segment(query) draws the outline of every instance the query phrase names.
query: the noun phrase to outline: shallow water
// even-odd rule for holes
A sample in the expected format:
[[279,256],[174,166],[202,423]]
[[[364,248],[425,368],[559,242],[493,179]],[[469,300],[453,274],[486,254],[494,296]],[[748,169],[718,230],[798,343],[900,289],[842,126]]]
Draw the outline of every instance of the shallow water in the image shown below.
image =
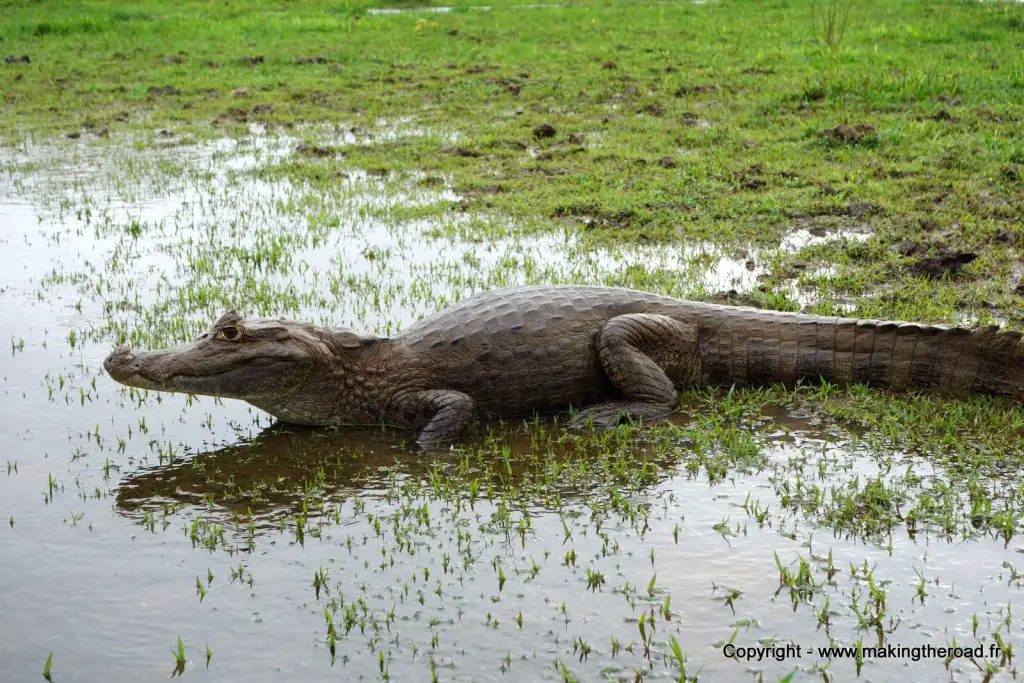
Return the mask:
[[[859,619],[871,610],[871,586],[885,590],[884,642],[903,646],[965,644],[1018,643],[1022,620],[1010,606],[1021,594],[1022,543],[981,537],[964,540],[898,528],[890,540],[848,537],[781,504],[782,481],[801,475],[827,489],[860,477],[947,476],[919,458],[896,453],[898,467],[884,472],[861,436],[778,410],[757,434],[757,462],[714,481],[688,468],[695,447],[678,431],[656,431],[648,439],[600,437],[592,448],[551,422],[479,425],[461,450],[426,454],[408,448],[409,434],[363,430],[262,434],[271,420],[240,402],[128,391],[102,374],[101,361],[116,342],[158,345],[193,337],[227,307],[388,333],[482,288],[538,281],[623,282],[634,267],[675,272],[675,295],[754,288],[758,270],[708,244],[596,251],[562,233],[527,239],[496,217],[445,212],[442,219],[411,219],[399,208],[457,201],[451,190],[350,172],[327,191],[298,182],[270,180],[264,170],[296,153],[297,140],[256,135],[246,139],[138,150],[118,144],[19,148],[0,152],[0,221],[6,266],[0,276],[0,323],[12,346],[2,369],[5,408],[0,415],[5,462],[0,462],[0,569],[8,580],[0,594],[0,658],[4,680],[34,680],[52,652],[54,680],[150,680],[171,674],[179,635],[189,657],[184,676],[215,680],[354,679],[449,680],[583,680],[677,679],[680,670],[667,642],[674,635],[685,654],[687,673],[708,680],[775,680],[796,669],[796,680],[854,680],[856,660],[805,653],[827,643],[877,645],[880,632]],[[968,659],[866,659],[860,680],[983,680],[984,674]],[[798,644],[805,656],[746,663],[723,657],[722,646],[732,638],[736,645]],[[776,558],[795,572],[804,558],[816,589],[795,598],[781,582]],[[826,598],[832,613],[828,630],[818,623]],[[988,680],[1015,680],[1012,664]],[[684,427],[700,416],[685,412],[676,419]],[[608,457],[630,465],[614,472]]]

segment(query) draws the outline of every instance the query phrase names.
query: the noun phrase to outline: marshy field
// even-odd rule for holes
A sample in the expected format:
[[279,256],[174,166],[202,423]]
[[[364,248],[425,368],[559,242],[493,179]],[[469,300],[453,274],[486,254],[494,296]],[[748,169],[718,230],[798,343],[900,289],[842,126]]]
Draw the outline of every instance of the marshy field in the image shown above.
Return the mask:
[[434,5],[345,2],[0,2],[0,320],[5,344],[0,417],[0,681],[298,680],[493,681],[1019,681],[1024,587],[1024,409],[1005,399],[890,393],[828,384],[688,390],[669,423],[602,431],[565,429],[566,415],[478,424],[452,449],[416,450],[411,431],[283,428],[244,402],[127,389],[103,373],[102,360],[119,343],[151,349],[195,338],[227,309],[389,334],[480,290],[531,283],[608,283],[701,300],[831,315],[1024,328],[1024,4],[985,0],[588,1]]

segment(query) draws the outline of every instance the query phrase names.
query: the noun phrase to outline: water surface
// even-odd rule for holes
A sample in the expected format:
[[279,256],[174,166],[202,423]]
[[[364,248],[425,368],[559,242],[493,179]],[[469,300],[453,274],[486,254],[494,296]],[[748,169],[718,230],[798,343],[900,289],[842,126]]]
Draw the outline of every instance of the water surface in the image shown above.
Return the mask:
[[[766,254],[705,244],[596,249],[567,228],[528,238],[499,216],[460,214],[453,191],[415,177],[377,178],[350,169],[328,189],[269,172],[297,151],[297,139],[257,134],[202,144],[25,146],[0,152],[0,220],[6,265],[0,278],[0,326],[10,336],[10,355],[2,365],[4,461],[0,462],[1,568],[8,580],[0,596],[0,659],[10,680],[34,680],[51,652],[55,680],[153,680],[171,674],[179,635],[189,657],[184,677],[257,681],[345,679],[448,680],[678,679],[681,671],[668,639],[685,651],[687,674],[706,680],[775,680],[796,669],[796,680],[984,680],[982,661],[829,659],[807,650],[830,644],[898,645],[1019,643],[1020,541],[898,528],[888,537],[846,535],[782,500],[798,478],[833,493],[854,480],[941,481],[950,475],[918,455],[874,451],[865,435],[779,409],[754,422],[743,444],[695,443],[701,413],[684,407],[672,429],[590,436],[562,430],[556,419],[478,425],[457,450],[427,453],[410,448],[411,434],[376,430],[283,430],[245,403],[127,390],[103,375],[102,360],[116,343],[156,346],[192,338],[228,307],[389,334],[477,290],[533,282],[630,283],[636,272],[673,273],[669,293],[693,296],[754,289]],[[727,644],[801,644],[805,656],[742,663],[722,655]],[[709,449],[730,449],[724,477],[692,464]],[[797,233],[779,249],[798,249],[811,240],[852,238]],[[417,218],[410,208],[440,205],[442,218]],[[800,591],[779,581],[804,567]],[[1013,664],[986,680],[1015,680]],[[1005,486],[1019,486],[1019,473],[1009,472]]]

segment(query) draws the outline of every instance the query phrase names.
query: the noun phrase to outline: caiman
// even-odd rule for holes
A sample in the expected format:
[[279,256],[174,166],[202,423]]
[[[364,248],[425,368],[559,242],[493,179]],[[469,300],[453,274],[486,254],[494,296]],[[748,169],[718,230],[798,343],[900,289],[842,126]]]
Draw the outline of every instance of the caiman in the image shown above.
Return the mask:
[[622,288],[579,286],[535,286],[482,293],[414,324],[396,337],[384,338],[283,319],[251,319],[229,311],[196,341],[165,350],[135,352],[123,346],[110,354],[103,366],[121,384],[149,389],[242,399],[287,423],[312,426],[361,424],[420,429],[418,443],[425,446],[456,439],[476,417],[513,417],[583,406],[576,419],[607,426],[625,417],[660,419],[677,409],[678,389],[689,386],[764,384],[822,378],[837,384],[862,383],[891,390],[927,389],[950,395],[982,393],[1024,398],[1024,350],[1020,333],[992,327],[975,328],[805,315],[686,301]]

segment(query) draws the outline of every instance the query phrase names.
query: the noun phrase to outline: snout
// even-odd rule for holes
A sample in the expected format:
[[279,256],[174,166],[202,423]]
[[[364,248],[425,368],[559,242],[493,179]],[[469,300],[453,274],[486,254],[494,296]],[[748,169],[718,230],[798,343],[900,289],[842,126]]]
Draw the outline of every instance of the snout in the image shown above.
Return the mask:
[[104,368],[111,378],[119,383],[133,387],[163,391],[175,391],[184,390],[179,380],[196,375],[193,358],[195,343],[161,350],[133,350],[127,346],[121,346],[114,350],[104,361]]
[[122,345],[113,351],[104,361],[103,366],[106,372],[115,380],[121,381],[139,373],[140,369],[137,357],[133,351],[126,345]]
[[164,363],[159,362],[161,352],[145,351],[135,352],[127,346],[120,346],[111,353],[105,360],[103,366],[110,377],[119,383],[129,386],[147,389],[172,389],[164,386],[168,382],[165,373]]

